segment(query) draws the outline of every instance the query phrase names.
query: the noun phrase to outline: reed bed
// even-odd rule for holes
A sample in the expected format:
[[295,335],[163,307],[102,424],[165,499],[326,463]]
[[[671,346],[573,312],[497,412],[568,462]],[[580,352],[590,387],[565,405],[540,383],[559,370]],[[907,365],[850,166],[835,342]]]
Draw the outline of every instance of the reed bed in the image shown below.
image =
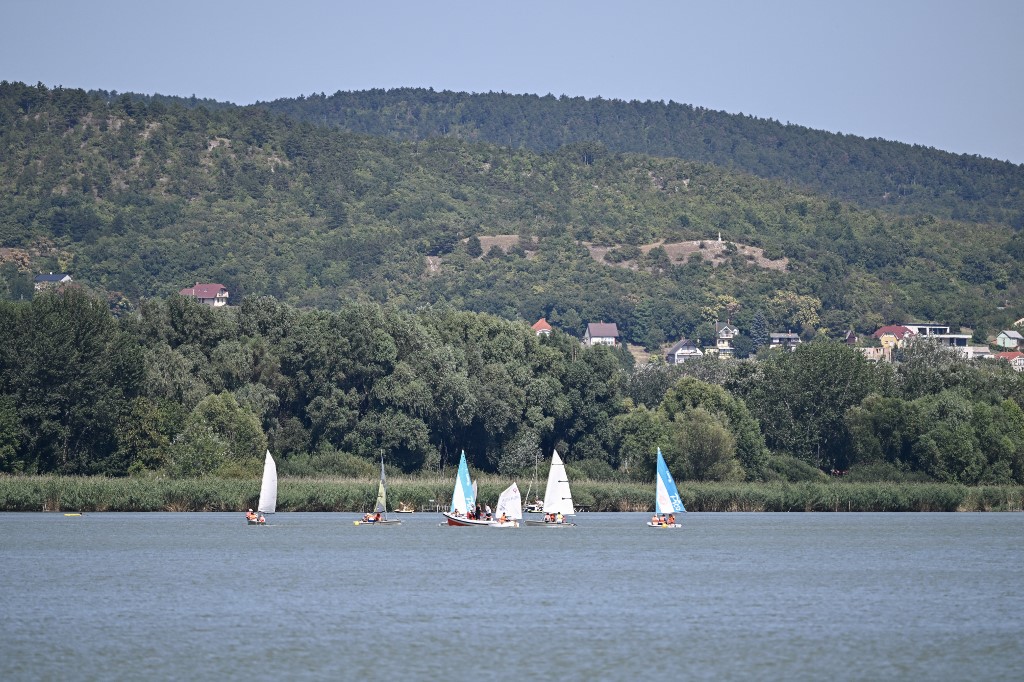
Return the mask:
[[[688,511],[805,512],[891,512],[1024,511],[1024,486],[967,486],[931,483],[877,483],[821,482],[715,483],[681,482],[680,492]],[[242,511],[257,504],[260,481],[210,478],[178,479],[35,476],[0,476],[0,511]],[[279,481],[278,511],[362,512],[371,509],[377,493],[377,479],[311,478],[284,478]],[[574,500],[578,506],[591,511],[652,511],[654,502],[653,484],[630,482],[573,480]],[[452,480],[444,476],[390,477],[389,482],[389,507],[403,503],[420,511],[446,509],[451,499]],[[493,504],[510,481],[496,477],[482,477],[478,481],[480,500]],[[529,497],[542,497],[544,491],[532,489]]]

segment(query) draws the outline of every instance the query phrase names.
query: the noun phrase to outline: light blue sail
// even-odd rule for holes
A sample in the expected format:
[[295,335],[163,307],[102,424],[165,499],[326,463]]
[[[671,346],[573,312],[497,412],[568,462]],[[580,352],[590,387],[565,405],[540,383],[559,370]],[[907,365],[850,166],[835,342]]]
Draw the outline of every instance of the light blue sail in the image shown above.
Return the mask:
[[457,478],[455,485],[450,512],[466,515],[470,510],[475,510],[475,499],[472,484],[470,479],[464,450],[461,455]]
[[658,515],[686,512],[685,508],[680,497],[673,479],[659,447],[657,454],[656,510]]

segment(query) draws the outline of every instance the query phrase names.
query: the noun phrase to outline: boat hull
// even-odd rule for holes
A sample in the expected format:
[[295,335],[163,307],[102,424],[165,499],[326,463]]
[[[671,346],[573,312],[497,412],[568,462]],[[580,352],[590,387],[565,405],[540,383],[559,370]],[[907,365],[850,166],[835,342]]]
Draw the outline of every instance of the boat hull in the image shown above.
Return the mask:
[[659,523],[647,522],[647,526],[653,528],[682,528],[681,524],[675,523],[674,524],[664,523],[665,524]]
[[394,526],[399,525],[403,522],[397,519],[383,519],[378,521],[374,520],[368,521],[364,521],[360,520],[354,521],[354,525],[373,526]]
[[443,515],[446,519],[449,526],[466,526],[487,527],[496,525],[496,522],[484,520],[471,519],[455,516],[448,512],[443,512]]
[[247,520],[247,525],[266,525],[265,521],[261,522],[257,520]]
[[550,522],[544,521],[526,520],[525,522],[526,526],[537,527],[560,528],[575,527],[575,523],[566,521],[560,522]]

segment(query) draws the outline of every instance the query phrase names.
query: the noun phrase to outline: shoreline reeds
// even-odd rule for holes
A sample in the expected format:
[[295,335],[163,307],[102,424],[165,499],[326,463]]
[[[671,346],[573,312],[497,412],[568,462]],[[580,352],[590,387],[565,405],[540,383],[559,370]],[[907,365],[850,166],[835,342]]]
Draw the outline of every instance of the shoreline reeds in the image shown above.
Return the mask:
[[[934,483],[858,483],[830,481],[789,483],[783,482],[745,483],[683,482],[679,488],[688,511],[731,512],[939,512],[1024,511],[1024,486],[970,486]],[[0,476],[0,512],[41,512],[243,511],[256,505],[259,494],[259,481],[213,478],[189,479],[38,476]],[[370,508],[376,496],[377,479],[313,478],[282,478],[279,483],[278,511],[361,512]],[[654,498],[653,484],[585,480],[573,482],[574,502],[588,511],[652,511]],[[403,503],[423,512],[446,509],[451,497],[452,480],[440,477],[393,477],[389,479],[389,500],[391,508]],[[479,481],[480,500],[493,504],[509,481],[495,477]],[[543,497],[543,491],[536,491],[530,497]]]

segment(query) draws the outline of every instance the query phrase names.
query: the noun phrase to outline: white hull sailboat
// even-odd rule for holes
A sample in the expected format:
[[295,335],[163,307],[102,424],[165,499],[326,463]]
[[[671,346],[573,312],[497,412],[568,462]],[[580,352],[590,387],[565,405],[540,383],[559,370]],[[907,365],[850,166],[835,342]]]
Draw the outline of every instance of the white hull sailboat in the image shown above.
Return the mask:
[[250,513],[247,517],[247,525],[265,525],[267,514],[276,513],[277,485],[278,485],[276,464],[268,449],[265,455],[264,468],[258,505],[256,514]]
[[475,514],[476,504],[475,487],[470,479],[464,450],[461,454],[452,500],[449,511],[443,513],[449,526],[473,526],[486,527],[492,525],[489,520],[472,518],[471,514]]
[[558,528],[571,527],[577,525],[569,521],[569,517],[575,514],[571,492],[564,465],[556,450],[554,450],[548,476],[543,505],[544,520],[525,520],[526,526]]
[[381,469],[377,497],[373,511],[365,515],[362,520],[354,521],[354,525],[384,526],[401,525],[400,519],[387,519],[387,489],[384,468],[383,455],[381,458]]
[[675,522],[675,515],[684,513],[686,511],[668,467],[659,448],[657,454],[656,497],[655,518],[647,523],[648,527],[659,528],[682,528],[681,524]]

